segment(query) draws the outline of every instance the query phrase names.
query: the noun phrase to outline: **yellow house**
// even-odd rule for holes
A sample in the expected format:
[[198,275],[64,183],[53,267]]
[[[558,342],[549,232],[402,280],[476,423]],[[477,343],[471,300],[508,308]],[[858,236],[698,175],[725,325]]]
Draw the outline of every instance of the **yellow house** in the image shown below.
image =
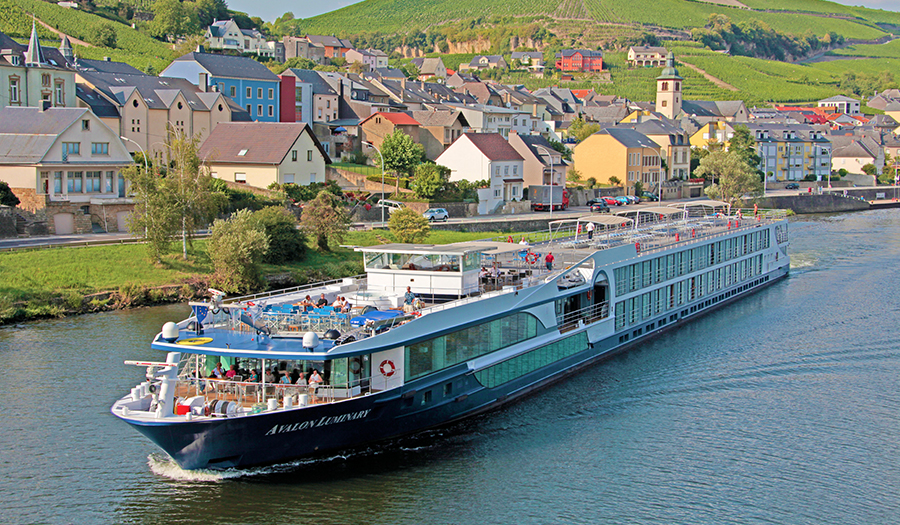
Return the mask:
[[600,183],[610,183],[610,178],[614,176],[625,185],[626,194],[634,194],[633,183],[640,180],[646,189],[661,183],[660,146],[643,134],[632,129],[622,128],[608,128],[586,138],[573,149],[574,168],[581,174],[583,179],[594,177]]
[[266,189],[271,183],[307,185],[313,182],[325,182],[326,166],[331,160],[308,124],[264,122],[220,123],[203,144],[199,153],[201,160],[208,166],[214,178]]
[[690,137],[691,146],[699,148],[708,148],[711,142],[716,142],[724,145],[726,149],[729,147],[730,140],[734,133],[734,128],[729,122],[721,121],[713,121],[705,124]]

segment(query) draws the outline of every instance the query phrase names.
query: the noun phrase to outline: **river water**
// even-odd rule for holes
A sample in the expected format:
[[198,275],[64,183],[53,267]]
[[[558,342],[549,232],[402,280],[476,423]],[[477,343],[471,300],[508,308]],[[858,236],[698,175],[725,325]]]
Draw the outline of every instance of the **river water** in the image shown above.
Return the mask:
[[185,306],[160,307],[39,322],[0,331],[0,523],[281,523],[346,524],[617,523],[887,523],[900,521],[900,346],[893,326],[900,310],[896,273],[900,249],[900,211],[883,210],[852,214],[794,218],[791,227],[792,270],[788,279],[585,371],[507,408],[449,427],[354,455],[238,472],[183,472],[166,459],[151,443],[107,412],[112,402],[140,380],[144,369],[123,366],[123,360],[159,357],[146,344],[165,321],[185,317]]

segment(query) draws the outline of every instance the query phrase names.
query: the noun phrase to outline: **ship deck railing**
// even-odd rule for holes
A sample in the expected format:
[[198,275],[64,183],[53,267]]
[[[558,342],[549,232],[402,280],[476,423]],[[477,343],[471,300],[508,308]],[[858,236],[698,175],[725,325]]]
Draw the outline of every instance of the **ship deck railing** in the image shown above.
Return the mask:
[[209,378],[181,377],[176,381],[175,398],[183,402],[189,399],[202,398],[202,405],[214,400],[235,402],[240,409],[240,414],[263,410],[268,399],[277,399],[282,407],[285,397],[291,396],[293,408],[314,405],[329,404],[367,395],[383,390],[376,387],[375,378],[368,377],[336,384],[320,384],[315,386],[275,383],[267,383]]
[[[428,304],[417,312],[420,316],[541,284],[582,260],[594,251],[629,245],[636,245],[638,257],[658,252],[676,245],[688,245],[743,230],[749,230],[786,217],[785,210],[738,210],[731,215],[697,215],[675,220],[663,220],[640,223],[627,228],[597,229],[591,239],[585,231],[574,224],[551,231],[533,232],[523,235],[528,245],[503,260],[492,259],[485,261],[488,265],[495,263],[499,276],[480,279],[479,288],[464,294],[457,290],[431,290],[430,295],[458,295],[458,299],[438,304]],[[283,337],[301,337],[307,330],[322,333],[330,329],[336,329],[345,335],[355,333],[362,337],[371,336],[373,331],[350,326],[350,319],[358,315],[359,309],[347,314],[331,314],[276,311],[261,312],[260,317],[271,334]],[[228,299],[224,304],[244,306],[251,304],[288,305],[320,292],[341,294],[348,291],[392,294],[382,290],[368,290],[366,275],[350,277]],[[238,317],[220,313],[215,315],[211,328],[251,332],[257,328],[249,326]],[[547,270],[542,257],[553,251],[556,261],[552,270]],[[379,333],[411,319],[405,317],[386,325],[379,325]],[[512,236],[499,236],[487,240],[503,242],[513,241]]]
[[561,333],[573,330],[585,324],[589,324],[609,317],[609,304],[606,300],[577,310],[557,314],[557,325]]

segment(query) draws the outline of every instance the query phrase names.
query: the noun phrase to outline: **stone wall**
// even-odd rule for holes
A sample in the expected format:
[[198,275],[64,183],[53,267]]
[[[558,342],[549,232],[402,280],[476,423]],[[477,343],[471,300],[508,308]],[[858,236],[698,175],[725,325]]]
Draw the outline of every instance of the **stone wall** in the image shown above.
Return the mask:
[[752,207],[754,202],[763,208],[790,209],[799,214],[818,213],[828,213],[867,210],[871,207],[868,202],[857,198],[845,197],[839,193],[832,194],[826,193],[821,195],[802,193],[798,195],[782,196],[773,196],[743,202],[745,207]]
[[34,188],[11,188],[14,194],[19,198],[20,202],[17,208],[20,214],[28,220],[47,220],[45,209],[46,209],[48,200],[46,195],[42,194],[38,194]]
[[[361,188],[366,191],[380,193],[382,189],[382,185],[380,180],[377,182],[368,180],[366,175],[351,171],[330,167],[326,167],[326,180],[336,180],[340,186],[341,179],[345,180],[355,188]],[[393,193],[396,188],[395,184],[392,184],[393,180],[389,182],[386,180],[384,187],[385,192]],[[401,188],[400,193],[412,193],[412,190]]]
[[134,203],[119,203],[117,204],[90,204],[91,222],[99,225],[102,230],[106,232],[119,232],[117,231],[127,232],[127,226],[120,231],[118,221],[118,212],[126,212],[130,213],[134,211]]
[[[547,231],[550,220],[549,217],[541,218],[521,218],[493,219],[486,219],[464,224],[444,223],[432,223],[431,228],[437,230],[465,231],[474,232],[492,232],[503,231],[518,232]],[[561,216],[554,216],[553,220],[558,220],[562,218]],[[565,217],[571,217],[570,214]]]
[[0,238],[11,238],[17,236],[16,223],[15,208],[8,206],[0,205]]

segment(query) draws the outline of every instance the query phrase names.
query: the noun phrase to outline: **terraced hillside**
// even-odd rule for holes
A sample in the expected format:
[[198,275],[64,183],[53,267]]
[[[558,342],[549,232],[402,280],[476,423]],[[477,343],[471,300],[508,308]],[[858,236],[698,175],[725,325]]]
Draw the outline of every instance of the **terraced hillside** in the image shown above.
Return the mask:
[[750,0],[742,3],[751,9],[744,9],[688,0],[366,0],[359,3],[306,20],[301,26],[304,31],[323,34],[351,33],[374,30],[401,33],[416,29],[422,29],[462,19],[497,16],[547,16],[560,19],[581,19],[586,23],[646,25],[683,30],[705,26],[711,13],[727,14],[735,23],[753,20],[763,23],[776,30],[793,34],[813,33],[821,35],[833,31],[849,39],[873,40],[887,34],[878,24],[900,25],[900,13],[845,6],[820,0]]
[[[127,25],[105,19],[95,15],[77,10],[62,8],[55,4],[37,0],[0,0],[0,31],[12,37],[27,38],[30,33],[32,21],[32,14],[39,20],[63,33],[84,41],[91,42],[97,33],[100,26],[107,25],[113,28],[116,34],[116,48],[96,46],[75,46],[74,52],[81,58],[98,59],[105,57],[127,62],[140,69],[145,70],[149,64],[158,72],[173,59],[171,47],[136,30]],[[42,25],[37,25],[38,33],[45,45],[52,45],[51,42],[61,40],[58,35]]]

